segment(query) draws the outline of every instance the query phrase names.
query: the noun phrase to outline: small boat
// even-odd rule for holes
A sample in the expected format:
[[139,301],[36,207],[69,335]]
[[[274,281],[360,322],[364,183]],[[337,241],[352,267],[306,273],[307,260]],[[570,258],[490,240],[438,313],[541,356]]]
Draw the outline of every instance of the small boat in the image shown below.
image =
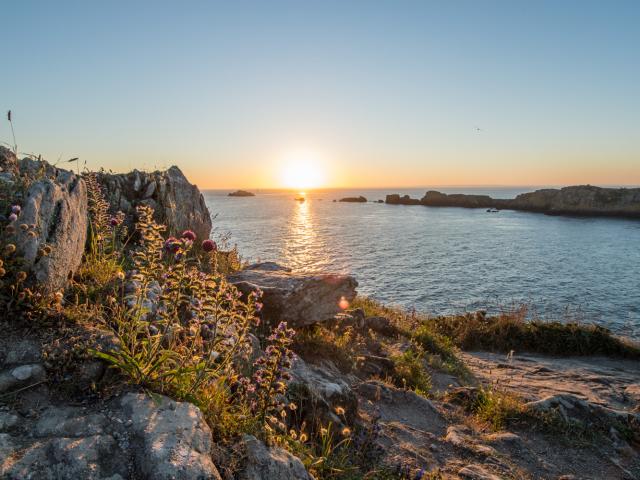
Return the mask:
[[499,210],[495,208],[490,208],[486,210],[486,212],[491,213],[495,213],[499,212]]
[[304,197],[298,197],[293,200],[295,200],[299,202],[301,202],[301,203],[306,201],[306,198]]

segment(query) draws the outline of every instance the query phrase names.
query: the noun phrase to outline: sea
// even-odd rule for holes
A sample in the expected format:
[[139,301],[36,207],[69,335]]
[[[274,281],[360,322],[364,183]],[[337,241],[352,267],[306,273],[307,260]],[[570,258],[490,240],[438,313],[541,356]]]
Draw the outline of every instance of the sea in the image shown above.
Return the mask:
[[[497,313],[525,306],[531,317],[545,320],[578,321],[602,325],[621,335],[640,338],[640,220],[559,216],[504,210],[494,213],[481,209],[392,205],[376,202],[392,192],[420,199],[429,188],[415,189],[326,190],[306,192],[304,202],[294,200],[302,195],[298,192],[258,191],[255,197],[228,197],[229,190],[211,190],[203,192],[214,221],[213,238],[229,247],[235,245],[245,262],[274,261],[301,272],[335,272],[353,274],[359,283],[358,293],[388,303],[436,316],[481,310]],[[486,194],[498,198],[510,198],[538,187],[494,188],[435,188],[444,193]],[[367,198],[368,203],[340,203],[339,198],[361,195]]]

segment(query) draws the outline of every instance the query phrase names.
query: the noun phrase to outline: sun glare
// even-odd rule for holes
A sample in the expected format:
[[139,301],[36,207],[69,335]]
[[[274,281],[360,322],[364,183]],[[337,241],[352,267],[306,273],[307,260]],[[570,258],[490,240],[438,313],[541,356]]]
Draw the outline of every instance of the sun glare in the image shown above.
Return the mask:
[[296,152],[286,156],[284,164],[281,171],[281,182],[284,187],[303,191],[307,189],[317,188],[323,186],[326,180],[326,176],[319,156],[312,152]]

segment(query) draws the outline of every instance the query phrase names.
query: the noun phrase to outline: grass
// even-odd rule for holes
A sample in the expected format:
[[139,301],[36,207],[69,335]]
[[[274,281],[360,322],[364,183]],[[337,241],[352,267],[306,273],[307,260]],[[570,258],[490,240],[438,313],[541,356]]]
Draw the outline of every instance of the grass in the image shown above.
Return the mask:
[[528,320],[526,308],[521,308],[515,311],[504,313],[494,317],[486,317],[482,315],[462,315],[429,319],[427,323],[431,331],[450,339],[453,344],[464,350],[484,350],[508,353],[512,350],[563,356],[601,355],[635,359],[640,358],[640,346],[627,340],[617,337],[609,330],[601,326],[571,322],[565,323],[554,321]]

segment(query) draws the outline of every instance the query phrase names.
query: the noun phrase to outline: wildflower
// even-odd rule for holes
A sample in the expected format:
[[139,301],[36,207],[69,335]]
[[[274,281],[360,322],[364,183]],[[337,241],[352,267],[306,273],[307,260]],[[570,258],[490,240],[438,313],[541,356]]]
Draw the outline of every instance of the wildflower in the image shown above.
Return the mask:
[[31,231],[28,231],[27,235],[31,238],[35,238],[37,235],[33,230],[29,230]]
[[288,406],[291,411],[295,411],[297,409],[297,405],[294,403],[289,403],[289,405]]
[[324,427],[323,426],[320,430],[321,436],[326,436],[328,433],[328,429]]
[[280,413],[280,415],[283,419],[286,418],[287,414],[286,410],[282,410]]
[[13,205],[11,208],[12,213],[16,215],[17,215],[21,212],[21,208],[20,205]]
[[348,427],[344,427],[341,432],[343,436],[345,436],[346,437],[351,435],[351,431]]
[[165,251],[166,250],[170,253],[174,253],[174,254],[178,252],[181,244],[179,240],[174,237],[168,237],[164,244]]
[[306,433],[301,433],[300,436],[300,442],[304,443],[305,442],[308,440],[308,437]]
[[182,234],[181,236],[184,240],[185,239],[192,241],[192,242],[195,241],[196,237],[196,235],[193,231],[189,230],[185,230]]
[[424,476],[425,472],[424,468],[418,471],[414,477],[414,480],[422,480]]
[[26,293],[24,292],[20,292],[17,297],[20,301],[24,300],[26,297]]
[[337,407],[335,410],[336,414],[340,416],[344,415],[345,413],[345,412],[344,408],[341,407]]
[[6,270],[4,268],[0,267],[0,277],[2,277],[6,274]]
[[10,222],[12,222],[16,221],[18,217],[17,216],[17,215],[13,213],[11,214],[10,214],[8,218]]
[[202,249],[206,252],[212,252],[217,250],[217,246],[215,242],[213,240],[207,239],[202,242]]
[[59,304],[62,302],[63,297],[63,293],[59,291],[54,294],[54,296],[55,302]]
[[16,276],[17,281],[19,282],[23,282],[27,277],[27,273],[23,271],[19,271]]
[[7,244],[4,249],[4,254],[5,256],[10,255],[16,251],[16,246],[13,244]]
[[112,217],[109,222],[112,227],[114,227],[118,226],[120,222],[119,221],[116,217]]
[[125,278],[125,273],[121,271],[119,271],[116,275],[117,278],[121,281],[123,281]]
[[14,226],[10,224],[5,227],[5,232],[6,230],[7,234],[11,234],[15,233],[16,230]]
[[51,254],[52,250],[52,247],[48,245],[47,245],[43,247],[43,249],[47,255]]
[[294,431],[296,430],[291,429],[289,433],[290,437],[294,440],[296,440],[297,436],[296,432]]
[[22,230],[25,231],[27,231],[29,228],[27,224],[22,224],[18,227]]

